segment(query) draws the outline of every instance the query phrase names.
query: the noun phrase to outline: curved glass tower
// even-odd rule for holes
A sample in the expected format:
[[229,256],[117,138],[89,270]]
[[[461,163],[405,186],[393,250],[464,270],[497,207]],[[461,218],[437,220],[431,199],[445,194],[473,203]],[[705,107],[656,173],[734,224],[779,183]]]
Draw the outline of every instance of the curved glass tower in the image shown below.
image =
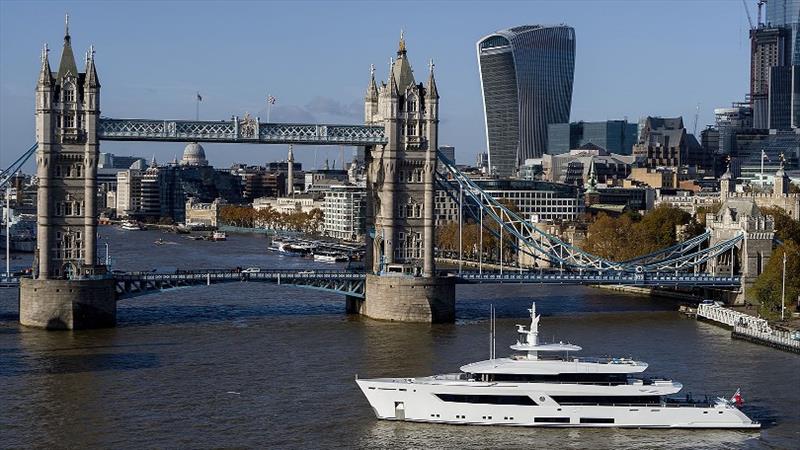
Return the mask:
[[569,123],[574,72],[575,38],[574,28],[564,25],[547,26],[537,25],[526,25],[496,32],[479,40],[477,44],[477,53],[480,70],[490,168],[494,174],[501,176],[511,176],[525,159],[541,157],[547,150],[547,124]]

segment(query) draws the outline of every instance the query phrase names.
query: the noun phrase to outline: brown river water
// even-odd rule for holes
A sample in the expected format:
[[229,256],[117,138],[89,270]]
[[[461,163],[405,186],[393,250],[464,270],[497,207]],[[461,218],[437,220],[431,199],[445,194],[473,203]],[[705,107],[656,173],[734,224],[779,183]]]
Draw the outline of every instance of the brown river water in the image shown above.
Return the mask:
[[[17,324],[17,292],[0,289],[0,448],[571,448],[584,449],[699,448],[800,448],[800,356],[730,339],[728,330],[682,317],[672,301],[581,287],[501,285],[458,286],[457,323],[444,325],[385,323],[344,314],[344,296],[305,289],[257,283],[235,283],[179,289],[120,301],[116,329],[71,332],[48,332],[23,328]],[[497,307],[497,352],[501,357],[515,338],[514,323],[524,323],[532,299],[542,314],[542,337],[573,342],[585,348],[581,355],[631,356],[649,362],[648,374],[670,377],[685,384],[682,393],[728,395],[741,387],[747,414],[765,426],[758,432],[602,429],[542,429],[402,423],[377,420],[354,382],[354,377],[417,376],[456,371],[464,364],[488,357],[488,305]],[[158,231],[126,232],[102,226],[100,248],[108,241],[116,270],[234,267],[332,267],[327,265],[267,252],[264,237],[234,234],[225,242],[192,241]],[[20,255],[14,264],[29,262],[30,255]],[[152,244],[160,236],[169,242],[164,246]]]

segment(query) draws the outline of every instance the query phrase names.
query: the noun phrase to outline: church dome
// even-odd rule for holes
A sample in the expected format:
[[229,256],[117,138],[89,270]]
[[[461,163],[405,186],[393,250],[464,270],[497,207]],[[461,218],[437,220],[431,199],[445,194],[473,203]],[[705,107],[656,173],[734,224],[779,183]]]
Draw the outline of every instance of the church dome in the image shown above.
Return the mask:
[[182,165],[201,166],[207,165],[207,162],[204,149],[199,143],[194,142],[187,144],[184,150],[181,162]]

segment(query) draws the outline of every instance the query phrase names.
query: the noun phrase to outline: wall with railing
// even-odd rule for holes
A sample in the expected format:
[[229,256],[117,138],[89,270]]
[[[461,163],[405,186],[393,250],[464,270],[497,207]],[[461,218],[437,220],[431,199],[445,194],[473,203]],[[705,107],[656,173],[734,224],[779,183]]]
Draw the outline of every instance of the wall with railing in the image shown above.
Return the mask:
[[716,304],[699,304],[697,310],[697,317],[714,321],[732,328],[732,337],[746,340],[757,343],[771,346],[800,354],[800,331],[790,332],[772,328],[766,320],[720,306]]

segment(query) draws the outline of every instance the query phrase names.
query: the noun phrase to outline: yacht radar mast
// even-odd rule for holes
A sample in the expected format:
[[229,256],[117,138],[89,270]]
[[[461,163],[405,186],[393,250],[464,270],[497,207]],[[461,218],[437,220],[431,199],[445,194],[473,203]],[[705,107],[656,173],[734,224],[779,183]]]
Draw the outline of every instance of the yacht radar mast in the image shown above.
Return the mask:
[[518,339],[516,344],[509,347],[514,350],[527,352],[527,359],[534,360],[538,360],[538,351],[551,352],[557,352],[562,351],[566,352],[573,351],[580,351],[582,348],[578,346],[561,342],[555,343],[544,343],[540,344],[538,340],[538,329],[541,316],[536,314],[535,302],[533,302],[531,308],[527,310],[530,312],[531,322],[529,329],[525,330],[525,325],[517,325]]

